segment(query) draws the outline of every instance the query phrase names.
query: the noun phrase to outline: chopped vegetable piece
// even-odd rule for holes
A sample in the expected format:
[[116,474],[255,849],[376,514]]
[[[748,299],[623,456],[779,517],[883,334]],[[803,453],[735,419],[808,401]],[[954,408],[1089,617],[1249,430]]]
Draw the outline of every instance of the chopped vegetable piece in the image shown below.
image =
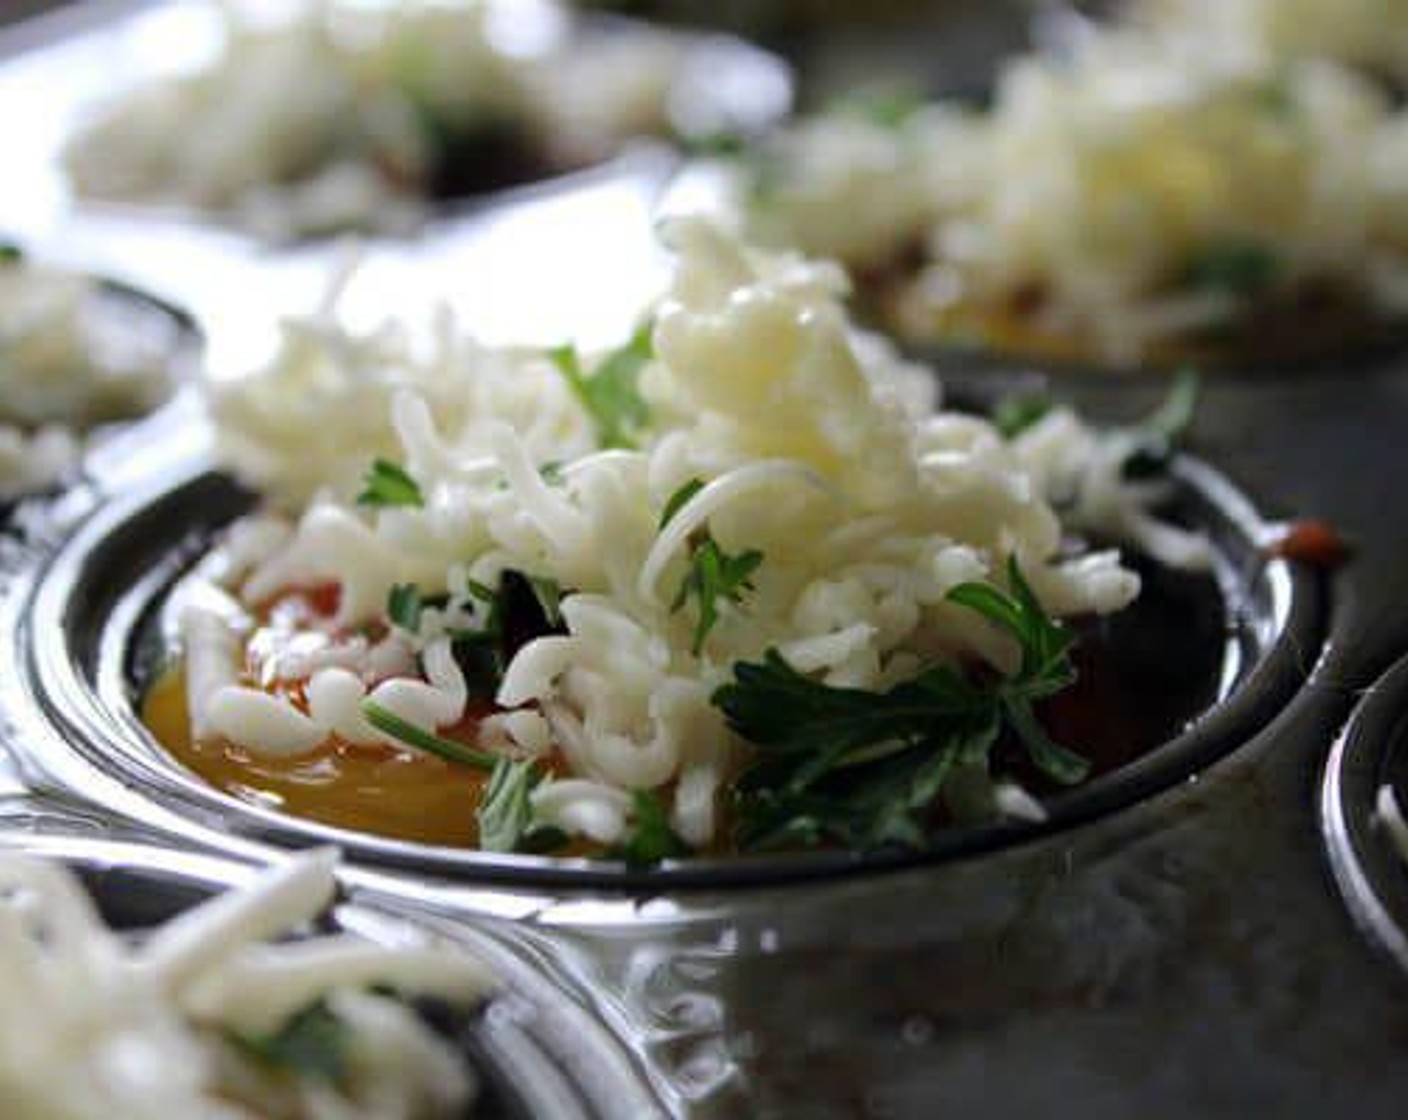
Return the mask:
[[1045,393],[1016,393],[1003,397],[997,404],[992,415],[993,424],[1005,439],[1012,440],[1038,423],[1050,413],[1053,407],[1053,400]]
[[407,745],[453,763],[492,772],[497,761],[495,756],[424,730],[370,700],[364,700],[360,708],[368,723],[377,730]]
[[1243,298],[1257,297],[1273,286],[1281,270],[1280,262],[1272,252],[1260,243],[1249,240],[1232,240],[1208,248],[1194,258],[1187,267],[1186,282],[1190,287],[1219,291]]
[[592,374],[585,373],[577,349],[569,344],[550,351],[549,355],[589,415],[596,429],[599,442],[605,448],[633,448],[638,445],[637,434],[650,422],[650,411],[638,388],[639,373],[653,357],[652,324],[646,323],[641,326],[627,343],[607,356]]
[[935,666],[883,693],[829,686],[798,673],[773,649],[760,664],[737,663],[733,681],[717,690],[713,699],[735,732],[755,745],[760,756],[740,777],[736,802],[738,840],[744,851],[833,840],[862,849],[896,845],[919,849],[927,840],[924,819],[954,769],[987,766],[989,753],[1005,725],[1024,745],[1033,763],[1053,781],[1068,785],[1082,780],[1090,770],[1085,760],[1052,741],[1038,723],[1030,705],[1064,689],[1075,680],[1070,633],[1045,614],[1013,559],[1008,565],[1008,591],[977,582],[960,585],[948,598],[981,614],[1016,638],[1021,656],[1019,667],[1010,678],[976,677],[945,665]]
[[632,793],[632,828],[626,839],[612,851],[612,855],[633,866],[649,866],[671,858],[681,858],[691,854],[691,849],[671,828],[666,810],[658,795],[651,791],[637,790]]
[[330,1010],[324,1001],[319,1000],[296,1014],[275,1032],[264,1034],[227,1029],[224,1036],[244,1055],[257,1063],[278,1071],[337,1084],[345,1080],[348,1068],[349,1031],[345,1024]]
[[364,488],[357,498],[357,504],[373,507],[424,507],[424,499],[418,484],[401,466],[386,459],[378,458],[374,462],[364,478]]
[[760,551],[751,549],[732,556],[724,552],[711,537],[707,537],[692,549],[690,566],[671,605],[672,613],[681,610],[691,596],[697,600],[698,616],[692,643],[692,652],[698,657],[709,634],[719,618],[718,606],[720,600],[741,604],[745,593],[755,588],[750,578],[762,563],[764,556]]

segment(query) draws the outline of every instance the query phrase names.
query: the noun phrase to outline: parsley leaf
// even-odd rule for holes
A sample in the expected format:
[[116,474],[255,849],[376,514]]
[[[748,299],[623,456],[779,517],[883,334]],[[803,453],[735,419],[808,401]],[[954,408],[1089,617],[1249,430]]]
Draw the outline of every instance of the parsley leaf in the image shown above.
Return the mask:
[[24,251],[15,243],[0,239],[0,264],[16,264],[24,261]]
[[[750,578],[765,558],[759,550],[748,550],[732,556],[724,552],[705,529],[691,536],[689,567],[670,607],[672,614],[682,609],[692,595],[698,601],[698,615],[692,646],[694,656],[700,656],[704,642],[718,619],[718,604],[720,600],[741,604],[744,593],[754,589]],[[702,480],[694,477],[679,487],[666,502],[659,519],[659,528],[667,526],[685,505],[705,487]]]
[[926,100],[920,91],[903,86],[855,91],[838,98],[832,111],[859,117],[882,128],[898,130],[908,123],[924,106]]
[[650,422],[650,411],[638,388],[639,374],[654,355],[652,341],[652,324],[646,323],[641,326],[627,343],[607,356],[592,374],[586,374],[576,347],[569,344],[551,350],[548,355],[566,380],[595,425],[599,443],[606,448],[635,448],[640,431]]
[[562,589],[558,582],[548,577],[526,576],[527,581],[545,621],[549,628],[559,628],[563,623],[561,608]]
[[999,400],[992,414],[993,425],[1004,439],[1011,441],[1038,423],[1050,413],[1053,407],[1053,400],[1044,393],[1032,392],[1022,393],[1018,392],[1005,396]]
[[372,507],[423,507],[425,500],[418,484],[400,465],[382,458],[377,458],[365,475],[363,489],[356,499],[357,504]]
[[409,746],[451,763],[492,772],[496,764],[496,756],[425,730],[370,699],[361,702],[361,711],[368,724],[377,730]]
[[1012,635],[1020,647],[1020,665],[1010,677],[965,672],[946,665],[933,666],[884,692],[828,686],[795,671],[776,650],[768,650],[761,663],[737,663],[732,681],[717,689],[712,700],[738,735],[755,745],[757,756],[736,782],[734,817],[740,849],[750,851],[834,841],[862,850],[886,846],[924,847],[928,814],[954,772],[988,767],[990,752],[1006,727],[1024,747],[1035,766],[1054,781],[1067,785],[1084,779],[1089,769],[1084,759],[1051,740],[1037,721],[1031,705],[1064,689],[1075,680],[1071,633],[1044,613],[1014,559],[1007,568],[1008,590],[972,582],[953,589],[948,599],[980,614]]
[[263,1066],[297,1076],[317,1079],[336,1084],[345,1081],[348,1072],[350,1035],[346,1026],[328,1007],[324,1001],[319,1000],[296,1014],[275,1031],[268,1033],[227,1030],[224,1036],[246,1057]]
[[651,791],[637,790],[632,792],[632,821],[631,830],[621,844],[612,849],[611,855],[633,866],[646,867],[670,858],[681,858],[691,854],[691,849],[671,828],[666,810],[658,795]]
[[1281,263],[1273,252],[1261,243],[1249,238],[1234,238],[1207,247],[1193,257],[1186,266],[1184,280],[1188,287],[1217,291],[1241,298],[1255,298],[1266,292],[1275,282],[1281,270]]
[[530,794],[544,780],[545,774],[536,760],[500,757],[495,765],[476,815],[481,848],[493,852],[514,852],[541,853],[556,850],[567,842],[566,835],[554,828],[534,824]]
[[739,132],[727,129],[716,130],[694,133],[679,131],[674,135],[675,144],[687,155],[699,158],[730,159],[742,156],[748,149],[748,139]]
[[411,584],[395,584],[389,591],[386,609],[387,617],[394,625],[410,634],[418,633],[421,616],[427,604],[416,586]]
[[692,478],[677,489],[666,502],[659,519],[659,528],[663,529],[674,517],[685,504],[704,488],[704,482],[697,478]]
[[697,601],[698,615],[692,642],[692,654],[699,656],[708,635],[718,620],[720,599],[740,605],[744,594],[754,589],[751,577],[765,558],[759,550],[751,549],[736,555],[726,554],[709,535],[692,550],[689,568],[670,607],[672,613],[681,610],[692,595]]
[[559,487],[564,484],[564,463],[554,460],[542,464],[538,469],[540,477],[548,486]]

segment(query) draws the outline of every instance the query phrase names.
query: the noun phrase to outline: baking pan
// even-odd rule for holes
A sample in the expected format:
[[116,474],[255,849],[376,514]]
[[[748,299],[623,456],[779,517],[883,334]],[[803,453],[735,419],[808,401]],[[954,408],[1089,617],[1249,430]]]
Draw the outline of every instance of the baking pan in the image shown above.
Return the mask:
[[[643,1117],[665,1115],[604,1030],[582,1016],[570,993],[557,988],[512,941],[482,927],[436,925],[433,920],[417,923],[352,895],[343,895],[317,923],[318,934],[351,934],[391,947],[428,934],[444,939],[483,961],[496,975],[499,989],[462,1024],[450,1025],[457,1044],[481,1081],[481,1091],[465,1120],[603,1120],[620,1115],[621,1107]],[[16,851],[59,862],[76,872],[109,927],[135,937],[223,891],[249,883],[254,868],[214,857],[132,843],[53,837],[19,839],[7,834],[0,838],[0,850]]]
[[[1408,353],[1391,350],[1347,361],[1210,374],[1182,471],[1184,511],[1216,529],[1244,662],[1210,712],[1151,761],[1152,774],[1099,791],[1042,830],[954,837],[949,848],[919,862],[808,857],[757,868],[705,866],[631,878],[611,869],[405,854],[358,841],[348,881],[369,903],[450,929],[485,920],[530,944],[533,961],[638,1067],[660,1107],[677,1116],[902,1116],[1399,1117],[1408,1094],[1408,982],[1392,947],[1403,940],[1405,878],[1367,821],[1366,789],[1402,758],[1403,670],[1389,671],[1408,651],[1408,524],[1395,499],[1408,462]],[[153,419],[146,462],[91,475],[79,509],[38,546],[1,554],[0,626],[14,669],[0,680],[0,733],[13,760],[0,827],[33,835],[102,830],[134,834],[159,851],[210,849],[259,860],[316,832],[227,807],[162,764],[131,721],[131,690],[142,682],[144,627],[185,560],[248,498],[206,469],[199,426],[186,417],[168,439]],[[14,231],[83,266],[133,280],[192,309],[218,348],[242,314],[255,319],[315,298],[324,256],[261,254],[196,224],[61,217],[52,199],[14,204]],[[613,169],[608,181],[570,182],[445,221],[435,242],[385,248],[406,273],[469,277],[504,260],[503,230],[549,226],[600,191],[655,197],[669,167]],[[1046,372],[940,356],[954,388],[979,397],[1034,383],[1112,423],[1145,413],[1166,384],[1073,369]],[[1334,573],[1310,572],[1263,555],[1279,521],[1323,517],[1352,543],[1351,560]],[[31,81],[108,17],[102,6],[0,66],[0,108],[10,81]],[[638,207],[602,208],[592,235],[649,272],[649,229]],[[619,280],[622,323],[636,312],[639,277]],[[504,303],[469,320],[492,331],[514,313]]]

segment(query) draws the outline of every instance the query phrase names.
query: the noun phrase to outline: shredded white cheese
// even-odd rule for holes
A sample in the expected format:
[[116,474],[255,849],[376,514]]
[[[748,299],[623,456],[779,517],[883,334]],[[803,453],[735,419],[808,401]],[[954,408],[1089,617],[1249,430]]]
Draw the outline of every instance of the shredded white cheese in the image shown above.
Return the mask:
[[[248,888],[224,894],[137,940],[108,930],[75,877],[56,864],[18,855],[0,855],[0,1111],[10,1120],[275,1120],[445,1120],[462,1115],[476,1087],[463,1058],[399,1000],[367,990],[380,984],[410,995],[427,994],[463,1007],[479,1000],[491,982],[478,962],[430,943],[389,949],[341,934],[265,944],[269,939],[297,934],[333,900],[335,853],[323,851],[293,858]],[[229,1031],[266,1036],[321,998],[338,1027],[347,1069],[337,1083],[309,1072],[272,1073],[229,1042]]]
[[[841,302],[845,283],[832,265],[754,252],[701,219],[683,219],[665,229],[679,259],[670,291],[655,312],[653,355],[639,377],[652,416],[636,448],[599,450],[581,403],[552,384],[560,374],[542,361],[471,349],[447,377],[476,387],[441,410],[432,394],[442,386],[386,364],[352,415],[330,405],[304,437],[341,446],[336,480],[294,520],[291,535],[229,584],[252,607],[286,588],[335,583],[342,589],[337,615],[318,624],[341,632],[384,617],[388,594],[399,583],[448,601],[424,612],[416,635],[429,680],[386,682],[368,665],[315,672],[318,700],[307,715],[284,702],[298,732],[267,747],[297,746],[305,724],[358,741],[374,738],[353,713],[361,698],[407,694],[400,714],[427,731],[453,724],[464,714],[465,693],[442,634],[486,624],[471,583],[494,588],[506,570],[557,582],[565,633],[530,640],[507,665],[496,700],[509,714],[495,718],[480,747],[535,756],[555,744],[569,772],[533,793],[540,816],[605,843],[620,838],[631,790],[658,790],[670,800],[675,830],[695,845],[715,836],[715,795],[746,753],[709,699],[737,663],[776,647],[804,671],[832,684],[881,689],[936,661],[983,660],[1002,667],[1013,649],[989,623],[944,598],[960,582],[1001,579],[1008,556],[1015,556],[1047,609],[1063,616],[1117,611],[1136,597],[1139,582],[1112,551],[1067,555],[1053,498],[1071,504],[1077,525],[1169,547],[1191,565],[1207,561],[1206,543],[1182,532],[1153,540],[1145,493],[1123,488],[1120,447],[1060,411],[1012,443],[981,419],[937,410],[938,384],[931,370],[903,362],[883,342],[853,333]],[[290,511],[306,502],[318,457],[293,451],[294,425],[276,412],[281,390],[299,383],[276,368],[221,390],[215,404],[231,465]],[[695,539],[706,531],[727,554],[755,548],[764,556],[741,603],[726,603],[695,654],[695,606],[673,609]],[[185,629],[193,713],[222,697],[221,732],[258,752],[266,718],[253,690],[203,692],[196,666],[228,636],[209,636],[208,619]],[[353,505],[345,477],[372,449],[406,465],[425,504],[372,510]],[[514,422],[496,396],[514,400],[523,370],[539,381],[541,415]],[[683,484],[698,479],[701,488],[661,528],[662,509]],[[329,327],[320,348],[337,353],[346,338]],[[305,404],[291,391],[284,399],[297,416]]]
[[1404,199],[1408,191],[1408,123],[1370,82],[1323,59],[1274,67],[1232,50],[1106,31],[1081,42],[1069,57],[1024,56],[1007,63],[988,109],[928,106],[894,126],[851,113],[799,125],[758,155],[744,199],[749,229],[772,242],[838,255],[853,268],[904,265],[902,250],[917,249],[924,260],[897,315],[917,332],[955,309],[1017,309],[1030,327],[1086,342],[1107,360],[1130,362],[1160,341],[1225,327],[1270,300],[1325,287],[1371,313],[1402,314],[1408,263]]
[[158,404],[170,390],[171,355],[176,344],[174,324],[129,306],[85,276],[20,259],[0,261],[0,498],[12,497],[52,486],[75,468],[83,450],[83,433],[97,424],[141,414]]
[[429,0],[371,5],[344,0],[297,0],[277,23],[257,19],[238,4],[221,5],[225,47],[204,70],[136,88],[69,141],[65,162],[79,192],[96,198],[171,204],[219,213],[271,242],[351,228],[394,234],[410,231],[423,219],[427,192],[444,160],[485,157],[450,150],[479,138],[492,145],[511,135],[547,169],[577,166],[610,155],[630,136],[664,129],[674,73],[684,47],[678,36],[642,28],[619,29],[614,35],[579,35],[555,0]]
[[1401,81],[1408,72],[1408,4],[1401,0],[1135,0],[1126,18],[1199,48],[1220,50],[1239,49],[1277,62],[1315,57],[1331,59]]

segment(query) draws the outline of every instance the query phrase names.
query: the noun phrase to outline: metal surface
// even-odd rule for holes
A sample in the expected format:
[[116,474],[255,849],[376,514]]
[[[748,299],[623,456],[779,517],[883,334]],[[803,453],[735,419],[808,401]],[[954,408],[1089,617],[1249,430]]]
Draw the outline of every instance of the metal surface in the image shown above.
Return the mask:
[[[517,887],[365,865],[350,868],[345,879],[363,898],[456,929],[470,916],[531,946],[535,975],[592,1011],[630,1053],[668,1111],[680,1116],[895,1116],[1400,1117],[1408,1092],[1408,983],[1337,889],[1318,812],[1332,745],[1360,698],[1408,648],[1408,523],[1394,499],[1408,463],[1408,355],[1208,378],[1193,447],[1270,516],[1324,516],[1354,541],[1354,558],[1330,581],[1324,644],[1311,637],[1291,653],[1307,680],[1181,779],[1142,791],[1138,802],[1048,835],[922,867],[808,883],[648,893],[544,884]],[[458,287],[465,324],[494,338],[620,332],[660,277],[647,214],[669,167],[651,164],[456,218],[416,244],[378,247],[354,302],[366,313],[414,306],[430,289]],[[192,308],[230,365],[275,311],[310,307],[328,259],[321,251],[271,257],[196,227],[85,213],[74,220],[55,201],[14,205],[12,226],[38,247],[139,282]],[[87,766],[9,672],[0,678],[0,730],[16,763],[0,794],[0,828],[12,835],[127,835],[165,846],[218,848],[251,861],[270,857],[266,842],[151,802],[117,774]],[[91,473],[87,488],[25,510],[1,547],[0,626],[11,644],[40,572],[92,509],[133,497],[201,448],[199,425],[182,425],[182,445]],[[1053,386],[1097,417],[1122,420],[1148,410],[1165,383],[1062,371]],[[0,117],[11,119],[15,83],[50,80],[94,45],[67,35],[52,52],[28,52],[0,70]],[[1370,700],[1339,748],[1378,757],[1390,751],[1403,689],[1387,687]],[[953,361],[950,379],[984,394],[1029,374]],[[546,285],[529,259],[567,262]],[[51,619],[35,642],[63,643]]]
[[[453,1034],[481,1082],[481,1092],[465,1120],[612,1120],[623,1105],[634,1115],[662,1115],[660,1108],[617,1043],[572,997],[568,987],[548,981],[538,967],[531,943],[517,929],[478,922],[474,928],[427,919],[416,922],[353,893],[340,897],[316,923],[316,933],[357,935],[379,945],[397,947],[431,938],[464,950],[492,968],[498,988]],[[0,832],[0,851],[14,851],[60,862],[78,874],[104,920],[114,930],[137,935],[176,916],[223,890],[249,885],[257,868],[214,856],[137,843],[65,837],[23,837]]]

